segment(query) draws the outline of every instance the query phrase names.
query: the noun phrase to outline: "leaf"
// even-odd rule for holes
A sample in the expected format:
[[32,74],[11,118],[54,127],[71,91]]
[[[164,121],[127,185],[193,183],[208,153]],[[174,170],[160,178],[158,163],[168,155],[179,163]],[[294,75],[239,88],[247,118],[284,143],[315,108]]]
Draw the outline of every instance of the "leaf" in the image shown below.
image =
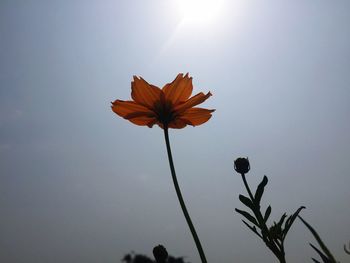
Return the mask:
[[306,209],[304,208],[306,207],[302,206],[298,208],[295,213],[288,218],[285,224],[285,226],[283,232],[283,238],[284,240],[290,228],[294,222],[296,218],[302,209]]
[[[312,244],[310,243],[309,243],[312,248],[317,252],[323,261],[325,263],[332,263],[332,261],[324,254]],[[334,263],[336,263],[335,260]]]
[[251,209],[254,210],[254,205],[252,201],[247,197],[243,195],[239,195],[239,200],[245,205]]
[[247,219],[254,224],[259,227],[259,225],[256,219],[251,215],[247,212],[242,210],[240,210],[236,208],[235,210],[242,215]]
[[255,233],[257,233],[256,227],[255,226],[251,226],[246,222],[243,220],[242,221],[243,223]]
[[311,259],[316,263],[321,263],[321,262],[313,258]]
[[246,222],[243,220],[242,221],[249,229],[250,227],[251,232],[252,231],[262,239],[263,238],[257,231],[257,230],[255,226],[251,226]]
[[282,226],[282,225],[284,221],[287,216],[286,213],[284,213],[281,218],[279,222],[278,221],[277,225],[281,230]]
[[264,189],[268,182],[268,178],[264,175],[263,179],[259,185],[258,186],[255,194],[254,201],[256,205],[259,205],[261,200],[262,194],[263,196]]
[[271,213],[271,209],[272,211],[270,204],[266,210],[264,217],[264,222],[266,223]]
[[299,218],[309,230],[312,234],[318,243],[323,252],[326,254],[330,261],[328,262],[336,263],[336,261],[334,257],[326,246],[323,242],[314,228],[309,224],[300,216],[298,216]]

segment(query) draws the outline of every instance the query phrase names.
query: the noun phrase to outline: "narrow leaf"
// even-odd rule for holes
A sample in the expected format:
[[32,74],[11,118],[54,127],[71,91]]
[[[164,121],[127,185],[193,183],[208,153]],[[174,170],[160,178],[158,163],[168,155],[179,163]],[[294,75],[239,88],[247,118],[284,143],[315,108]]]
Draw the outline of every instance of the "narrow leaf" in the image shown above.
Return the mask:
[[248,223],[243,220],[242,221],[247,227],[251,229],[251,231],[252,231],[262,239],[264,238],[257,232],[255,225],[254,227],[253,225],[253,227],[248,224]]
[[290,217],[287,221],[284,228],[283,239],[285,238],[290,228],[294,222],[296,218],[302,209],[306,209],[304,208],[306,207],[302,206],[298,208],[294,214],[290,216]]
[[265,176],[264,176],[262,181],[261,182],[258,186],[255,194],[254,200],[256,205],[259,205],[261,200],[262,194],[263,196],[264,189],[268,182],[268,178]]
[[247,197],[243,195],[239,195],[239,200],[245,205],[251,209],[254,210],[254,206],[252,201]]
[[285,227],[289,225],[291,221],[292,217],[292,216],[293,215],[289,216],[287,220],[286,219]]
[[321,262],[313,258],[311,259],[316,263],[321,263]]
[[282,225],[287,215],[285,214],[287,213],[284,213],[281,218],[279,222],[278,221],[277,225],[281,230],[282,226]]
[[235,208],[236,212],[237,212],[244,216],[247,219],[254,224],[259,227],[259,225],[256,219],[251,215],[247,212],[242,210],[236,209]]
[[299,218],[309,230],[312,234],[318,243],[323,252],[327,255],[330,260],[329,262],[336,263],[336,261],[334,257],[326,246],[323,242],[314,228],[309,224],[300,216],[298,216]]
[[[325,263],[332,263],[332,261],[324,254],[317,248],[313,245],[314,244],[309,243],[312,248],[317,252],[323,261]],[[336,263],[335,260],[334,263]]]
[[270,204],[266,210],[264,217],[264,222],[266,223],[271,213],[271,207]]

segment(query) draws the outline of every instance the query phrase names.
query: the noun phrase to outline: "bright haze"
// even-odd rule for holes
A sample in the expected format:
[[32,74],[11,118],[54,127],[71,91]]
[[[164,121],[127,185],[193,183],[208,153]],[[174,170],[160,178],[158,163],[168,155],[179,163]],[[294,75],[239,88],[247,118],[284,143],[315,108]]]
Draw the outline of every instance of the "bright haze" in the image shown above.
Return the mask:
[[[247,178],[254,190],[265,173],[270,178],[262,202],[263,209],[272,204],[272,217],[277,221],[283,212],[291,213],[301,205],[308,207],[302,213],[303,217],[314,226],[339,261],[348,263],[350,256],[343,252],[343,245],[350,240],[350,26],[350,1],[248,1],[183,1],[177,0],[73,1],[2,1],[0,5],[0,262],[13,263],[63,262],[68,263],[115,263],[132,250],[150,256],[155,245],[163,244],[171,255],[184,256],[193,263],[199,262],[198,254],[182,213],[172,184],[162,130],[158,127],[149,128],[136,126],[114,114],[110,108],[110,102],[116,99],[130,100],[130,84],[133,75],[141,76],[151,83],[160,87],[174,79],[179,72],[193,75],[194,93],[211,91],[213,95],[201,107],[216,109],[211,120],[202,126],[169,131],[179,183],[210,263],[269,263],[277,261],[256,236],[247,229],[234,209],[243,207],[238,198],[238,194],[246,194],[241,178],[233,169],[233,159],[248,156],[252,166]],[[287,262],[311,262],[311,257],[318,257],[307,243],[317,243],[298,219],[285,240]]]

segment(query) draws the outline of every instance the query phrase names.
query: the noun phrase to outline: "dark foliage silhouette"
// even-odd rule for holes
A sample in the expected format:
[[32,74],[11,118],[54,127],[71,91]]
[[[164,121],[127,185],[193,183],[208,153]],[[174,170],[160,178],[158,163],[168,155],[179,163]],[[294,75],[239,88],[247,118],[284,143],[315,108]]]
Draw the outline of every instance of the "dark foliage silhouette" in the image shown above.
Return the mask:
[[157,245],[159,246],[154,247],[153,252],[154,258],[155,256],[155,261],[144,255],[136,254],[133,252],[126,254],[122,260],[122,262],[129,263],[189,263],[191,262],[186,262],[184,261],[184,257],[178,257],[168,256],[168,253],[165,247],[161,245]]
[[165,247],[161,245],[157,245],[159,246],[154,247],[153,252],[154,257],[157,263],[166,263],[167,259],[168,259],[168,255],[167,251]]
[[[321,249],[319,249],[315,246],[313,244],[309,243],[312,248],[318,253],[324,263],[337,263],[337,262],[334,257],[330,251],[326,246],[314,228],[300,216],[298,216],[299,218],[303,223],[309,230],[312,234],[316,240],[319,245]],[[319,263],[321,262],[313,258],[312,259],[315,263]]]
[[[122,262],[129,263],[155,263],[157,262],[144,255],[137,255],[139,254],[134,255],[130,253],[130,254],[125,255],[123,259],[122,258]],[[184,260],[184,257],[177,257],[169,256],[166,262],[167,263],[191,263]]]
[[278,259],[282,263],[286,262],[285,258],[284,241],[291,227],[300,211],[306,207],[302,206],[293,214],[288,217],[286,213],[282,215],[278,222],[274,222],[270,227],[267,226],[267,222],[271,213],[271,206],[269,206],[263,214],[261,211],[260,203],[264,190],[264,189],[268,182],[268,178],[264,176],[254,195],[252,193],[246,179],[245,174],[249,172],[250,168],[250,164],[248,158],[237,158],[234,163],[234,167],[237,173],[241,174],[244,184],[249,196],[239,195],[239,200],[253,212],[253,215],[247,211],[236,209],[235,210],[249,221],[252,225],[243,220],[242,220],[245,225],[259,237]]

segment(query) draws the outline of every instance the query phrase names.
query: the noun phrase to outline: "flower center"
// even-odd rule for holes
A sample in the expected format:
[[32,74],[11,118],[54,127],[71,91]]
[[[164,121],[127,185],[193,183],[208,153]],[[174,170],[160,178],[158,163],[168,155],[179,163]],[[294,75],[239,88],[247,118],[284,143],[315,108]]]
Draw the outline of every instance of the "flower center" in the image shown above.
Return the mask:
[[173,108],[171,101],[167,100],[163,100],[165,101],[156,101],[154,105],[154,112],[156,113],[157,117],[158,120],[163,124],[169,124],[174,118],[175,117],[172,110]]

